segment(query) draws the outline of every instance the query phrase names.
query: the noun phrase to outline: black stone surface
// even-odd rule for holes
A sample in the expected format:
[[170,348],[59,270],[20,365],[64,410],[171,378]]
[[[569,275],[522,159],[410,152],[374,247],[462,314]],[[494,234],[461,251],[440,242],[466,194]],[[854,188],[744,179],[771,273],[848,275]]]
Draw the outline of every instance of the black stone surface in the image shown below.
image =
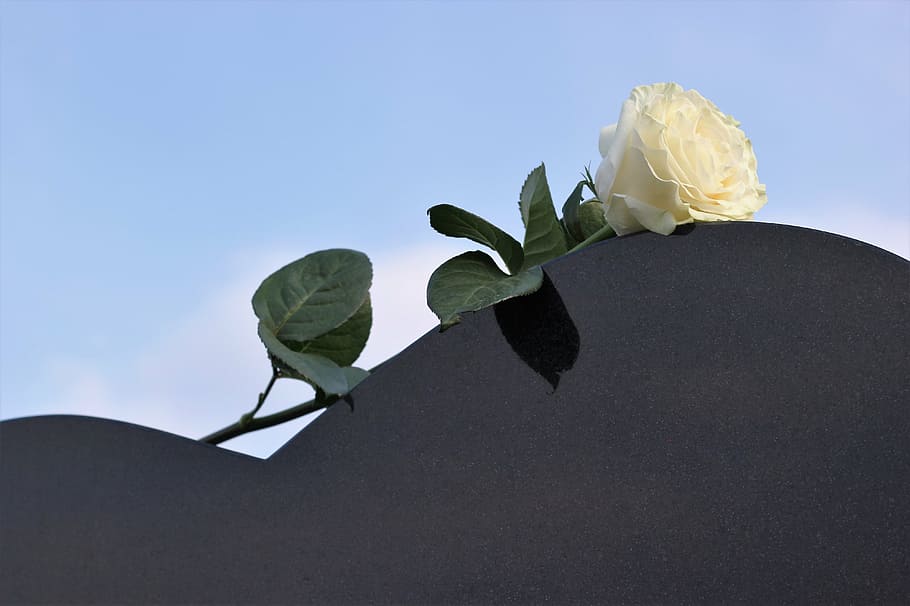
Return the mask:
[[[338,403],[265,462],[138,426],[82,417],[27,418],[0,423],[0,598],[7,603],[529,603],[907,603],[910,595],[910,263],[851,239],[797,228],[739,223],[700,226],[674,237],[644,234],[611,240],[545,266],[551,283],[540,295],[476,313],[445,333],[428,333],[355,390],[353,407]],[[534,317],[559,324],[563,339]]]

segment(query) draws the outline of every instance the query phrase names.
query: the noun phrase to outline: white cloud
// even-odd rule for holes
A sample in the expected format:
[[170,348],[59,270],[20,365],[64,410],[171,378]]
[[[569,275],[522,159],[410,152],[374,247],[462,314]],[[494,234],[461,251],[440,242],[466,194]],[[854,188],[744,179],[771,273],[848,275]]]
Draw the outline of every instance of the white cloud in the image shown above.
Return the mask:
[[457,247],[439,245],[396,252],[379,258],[375,262],[375,273],[371,293],[374,309],[374,322],[369,341],[358,364],[368,368],[374,366],[400,351],[423,334],[437,325],[438,320],[426,305],[426,285],[432,271],[446,259],[464,250]]
[[[62,396],[33,407],[34,413],[78,414],[118,419],[196,438],[229,424],[251,408],[269,377],[269,365],[255,331],[256,322],[249,299],[262,278],[295,257],[274,252],[237,258],[234,277],[172,325],[164,327],[162,337],[131,360],[120,361],[118,373],[103,363],[59,358],[51,362],[51,392]],[[441,262],[462,249],[443,244],[393,251],[373,258],[375,276],[371,291],[374,309],[374,325],[368,345],[358,365],[369,368],[397,353],[435,325],[436,320],[425,304],[425,289],[428,276]],[[225,443],[225,447],[263,457],[270,455],[316,415],[250,434]],[[311,398],[312,390],[302,382],[278,381],[263,412],[280,410]]]

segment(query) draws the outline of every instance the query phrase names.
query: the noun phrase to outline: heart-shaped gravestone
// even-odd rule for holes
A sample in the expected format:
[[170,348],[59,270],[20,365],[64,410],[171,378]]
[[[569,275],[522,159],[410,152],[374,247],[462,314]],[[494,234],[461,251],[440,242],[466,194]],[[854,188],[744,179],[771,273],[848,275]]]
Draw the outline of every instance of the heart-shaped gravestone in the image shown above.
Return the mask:
[[431,332],[384,365],[345,401],[337,403],[266,461],[164,433],[108,420],[66,416],[19,419],[0,424],[0,597],[4,602],[185,603],[709,603],[907,602],[910,596],[910,263],[858,241],[809,230],[765,224],[733,223],[690,227],[668,237],[648,233],[613,239],[543,266],[548,277],[540,292],[471,315],[445,333]]

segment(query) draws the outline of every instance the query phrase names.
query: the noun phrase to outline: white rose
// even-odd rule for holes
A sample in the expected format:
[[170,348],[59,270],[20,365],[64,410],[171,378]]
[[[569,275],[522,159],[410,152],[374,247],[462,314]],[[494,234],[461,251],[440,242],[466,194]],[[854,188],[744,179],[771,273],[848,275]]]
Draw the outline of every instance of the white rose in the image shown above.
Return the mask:
[[605,205],[606,219],[619,236],[645,229],[669,235],[677,225],[696,221],[749,220],[766,202],[765,186],[758,181],[755,156],[751,144],[735,119],[722,113],[715,105],[694,90],[685,91],[675,82],[636,87],[623,105],[618,123],[604,128],[600,134],[599,148],[603,158],[594,180],[598,197]]

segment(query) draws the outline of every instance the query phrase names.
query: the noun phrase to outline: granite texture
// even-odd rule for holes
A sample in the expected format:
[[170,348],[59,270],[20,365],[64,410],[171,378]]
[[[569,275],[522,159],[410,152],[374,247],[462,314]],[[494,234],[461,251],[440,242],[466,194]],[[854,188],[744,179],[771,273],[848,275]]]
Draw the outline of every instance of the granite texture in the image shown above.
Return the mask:
[[829,234],[773,224],[699,225],[668,237],[645,233],[608,241],[546,265],[547,281],[540,293],[473,314],[445,333],[429,332],[356,388],[350,403],[338,402],[266,461],[149,429],[85,416],[28,418],[0,423],[0,601],[8,603],[546,603],[907,603],[910,592],[910,263],[874,247]]

